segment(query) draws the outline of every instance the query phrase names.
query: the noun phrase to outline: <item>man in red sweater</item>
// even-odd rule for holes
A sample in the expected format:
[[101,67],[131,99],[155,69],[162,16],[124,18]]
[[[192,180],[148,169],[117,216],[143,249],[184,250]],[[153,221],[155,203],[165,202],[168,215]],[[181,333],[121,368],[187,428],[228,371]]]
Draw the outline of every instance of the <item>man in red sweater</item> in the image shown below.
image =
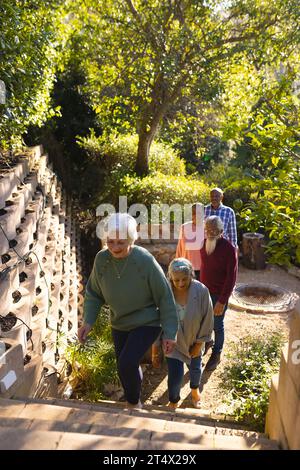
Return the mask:
[[224,318],[228,303],[229,298],[233,290],[236,281],[237,267],[237,256],[235,247],[227,240],[222,236],[223,232],[223,223],[219,216],[209,216],[205,222],[205,243],[200,251],[201,257],[201,263],[200,280],[208,289],[210,293],[214,308],[214,334],[215,340],[211,355],[205,367],[205,371],[213,371],[221,361],[221,354],[224,342]]

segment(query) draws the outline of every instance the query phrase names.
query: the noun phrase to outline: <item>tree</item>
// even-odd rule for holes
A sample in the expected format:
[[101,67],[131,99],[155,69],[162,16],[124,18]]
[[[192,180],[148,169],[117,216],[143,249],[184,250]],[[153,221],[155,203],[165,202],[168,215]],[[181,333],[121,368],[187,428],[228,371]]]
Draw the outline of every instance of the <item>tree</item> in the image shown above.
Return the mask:
[[40,126],[50,115],[56,113],[51,107],[51,92],[55,79],[55,73],[61,61],[62,54],[67,37],[69,26],[65,20],[67,4],[72,1],[54,0],[1,0],[0,9],[1,24],[0,37],[0,79],[6,84],[7,96],[6,103],[0,105],[0,147],[5,148],[10,147],[17,139],[20,143],[22,133],[26,131],[30,124]]
[[222,71],[228,61],[232,61],[236,55],[251,54],[253,60],[260,64],[272,60],[273,55],[279,53],[283,43],[287,49],[292,42],[292,35],[299,30],[297,0],[239,0],[225,2],[220,9],[220,2],[213,0],[202,1],[196,0],[129,0],[100,1],[89,0],[85,9],[81,9],[81,26],[82,50],[88,81],[87,90],[103,125],[123,131],[134,125],[139,135],[136,170],[139,175],[148,174],[148,157],[151,144],[168,109],[183,96],[191,100],[197,95],[210,100],[216,99],[220,91]]

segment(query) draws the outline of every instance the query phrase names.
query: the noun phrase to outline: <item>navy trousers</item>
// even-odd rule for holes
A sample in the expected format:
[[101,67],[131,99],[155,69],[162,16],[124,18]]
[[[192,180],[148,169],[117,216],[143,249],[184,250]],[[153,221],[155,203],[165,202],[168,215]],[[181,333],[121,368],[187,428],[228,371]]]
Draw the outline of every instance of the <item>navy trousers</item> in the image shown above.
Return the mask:
[[138,403],[140,398],[142,379],[142,371],[140,366],[140,362],[142,358],[161,332],[161,327],[147,326],[141,326],[129,331],[123,331],[112,329],[112,333],[117,361],[118,374],[124,389],[125,397],[128,402],[133,405]]

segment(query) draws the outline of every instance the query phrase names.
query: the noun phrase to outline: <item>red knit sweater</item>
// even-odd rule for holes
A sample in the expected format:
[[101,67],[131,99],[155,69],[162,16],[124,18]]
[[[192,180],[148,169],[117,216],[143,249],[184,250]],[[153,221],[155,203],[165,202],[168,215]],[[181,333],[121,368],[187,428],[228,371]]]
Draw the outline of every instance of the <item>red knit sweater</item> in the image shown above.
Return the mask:
[[215,294],[219,296],[218,301],[222,304],[226,304],[233,290],[236,281],[237,269],[237,256],[235,247],[224,238],[220,238],[217,242],[216,247],[214,252],[208,256],[205,250],[205,243],[200,251],[201,257],[201,263],[200,280],[209,290],[210,294]]

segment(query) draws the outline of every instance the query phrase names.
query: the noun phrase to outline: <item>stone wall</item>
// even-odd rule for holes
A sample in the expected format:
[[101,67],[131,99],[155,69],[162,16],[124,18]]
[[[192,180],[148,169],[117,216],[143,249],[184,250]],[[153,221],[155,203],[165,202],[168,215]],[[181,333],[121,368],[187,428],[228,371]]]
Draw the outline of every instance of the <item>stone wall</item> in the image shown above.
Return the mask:
[[4,165],[0,171],[0,323],[0,397],[34,396],[40,382],[44,375],[51,372],[56,378],[63,375],[66,369],[64,355],[67,344],[75,335],[77,331],[78,299],[77,301],[78,281],[76,269],[76,247],[79,243],[71,217],[71,211],[60,185],[47,160],[42,148],[38,146],[25,153],[13,167]]
[[175,256],[177,243],[178,239],[179,227],[172,224],[150,224],[147,226],[139,226],[139,238],[135,244],[142,246],[148,250],[165,269]]
[[272,381],[269,406],[266,423],[266,431],[271,439],[277,440],[283,449],[300,450],[300,299],[296,306],[295,311],[291,320],[289,340],[288,344],[283,348],[279,373],[273,377]]

